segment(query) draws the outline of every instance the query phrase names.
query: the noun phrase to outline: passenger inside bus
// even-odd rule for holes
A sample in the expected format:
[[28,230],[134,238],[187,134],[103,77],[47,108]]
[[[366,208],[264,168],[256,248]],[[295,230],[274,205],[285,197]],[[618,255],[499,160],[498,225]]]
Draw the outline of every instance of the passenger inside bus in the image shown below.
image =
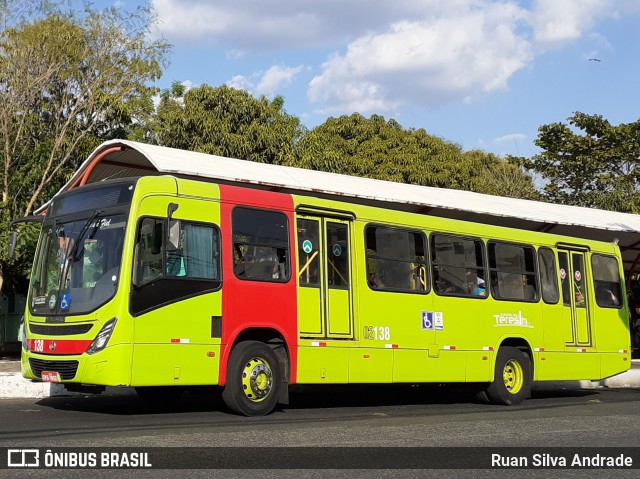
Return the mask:
[[585,304],[585,300],[584,296],[582,292],[578,286],[576,286],[575,298],[576,306],[583,307]]
[[478,296],[486,296],[485,283],[483,279],[478,277],[475,270],[467,270],[466,274],[468,291],[471,295]]
[[375,272],[369,272],[368,281],[370,287],[375,289],[378,288],[382,288],[384,287],[384,283],[377,276]]
[[236,261],[235,269],[237,276],[242,277],[256,279],[280,279],[285,277],[284,266],[284,259],[282,265],[275,248],[270,247],[255,247],[255,255],[246,254],[242,256]]

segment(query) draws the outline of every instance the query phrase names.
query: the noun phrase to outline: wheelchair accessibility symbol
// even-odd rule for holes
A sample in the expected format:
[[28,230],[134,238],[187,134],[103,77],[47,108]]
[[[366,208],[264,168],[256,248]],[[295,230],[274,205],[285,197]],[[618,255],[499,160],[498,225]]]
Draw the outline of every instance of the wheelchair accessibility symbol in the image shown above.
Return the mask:
[[421,316],[422,314],[422,329],[425,330],[433,330],[434,328],[433,316],[433,312],[426,311],[422,311]]

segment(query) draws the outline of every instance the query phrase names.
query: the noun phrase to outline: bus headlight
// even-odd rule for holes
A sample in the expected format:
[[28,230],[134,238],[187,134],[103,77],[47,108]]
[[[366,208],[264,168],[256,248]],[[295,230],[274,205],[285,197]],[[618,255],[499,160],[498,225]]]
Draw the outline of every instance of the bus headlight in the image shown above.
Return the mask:
[[111,336],[117,322],[117,318],[113,318],[106,323],[105,324],[89,347],[86,352],[88,354],[93,354],[100,351],[105,348]]
[[23,317],[19,331],[19,338],[21,339],[22,347],[25,352],[28,352],[29,350],[28,342],[26,332],[26,328],[25,323]]

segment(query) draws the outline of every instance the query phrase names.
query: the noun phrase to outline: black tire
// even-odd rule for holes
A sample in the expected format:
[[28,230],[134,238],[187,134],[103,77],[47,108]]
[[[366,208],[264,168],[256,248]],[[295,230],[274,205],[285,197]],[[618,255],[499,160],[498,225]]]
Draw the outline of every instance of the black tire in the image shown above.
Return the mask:
[[277,357],[273,350],[265,344],[257,341],[245,341],[236,345],[232,351],[228,362],[226,384],[221,395],[228,408],[235,412],[248,416],[259,416],[268,414],[274,409],[278,401],[282,379],[281,368]]
[[494,380],[485,391],[488,398],[493,404],[510,405],[516,405],[521,403],[529,396],[532,380],[532,371],[531,362],[528,355],[517,348],[513,347],[503,347],[499,349],[495,365]]
[[155,406],[167,406],[174,402],[179,400],[186,390],[182,387],[176,386],[146,386],[142,387],[135,387],[135,390],[139,397],[149,404]]

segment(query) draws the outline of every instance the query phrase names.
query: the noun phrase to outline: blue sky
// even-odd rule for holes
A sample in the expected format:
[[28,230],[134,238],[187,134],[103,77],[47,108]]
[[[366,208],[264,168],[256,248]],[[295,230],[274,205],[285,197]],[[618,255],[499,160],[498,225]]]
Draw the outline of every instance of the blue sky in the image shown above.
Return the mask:
[[[284,96],[286,110],[311,128],[322,123],[329,117],[358,112],[366,116],[377,114],[396,119],[404,128],[423,128],[429,133],[461,145],[465,150],[478,148],[501,155],[508,154],[531,156],[539,150],[533,145],[539,125],[566,120],[574,111],[602,115],[614,124],[634,122],[640,118],[639,86],[640,70],[640,0],[178,0],[150,0],[159,20],[154,35],[161,35],[173,45],[170,65],[157,85],[164,89],[176,80],[191,86],[224,84],[245,89],[255,95]],[[116,5],[131,10],[138,2],[132,0],[119,0]]]

